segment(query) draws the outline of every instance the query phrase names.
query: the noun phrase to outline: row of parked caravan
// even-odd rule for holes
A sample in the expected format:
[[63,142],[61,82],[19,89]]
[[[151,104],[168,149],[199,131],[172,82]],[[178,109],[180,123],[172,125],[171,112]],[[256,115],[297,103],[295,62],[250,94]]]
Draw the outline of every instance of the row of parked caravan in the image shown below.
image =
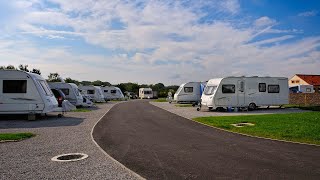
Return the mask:
[[251,77],[230,77],[210,79],[208,82],[190,82],[181,85],[174,95],[174,100],[178,103],[187,103],[189,102],[197,104],[207,107],[209,109],[216,109],[241,108],[253,110],[260,106],[280,106],[289,103],[289,95],[288,78],[284,77],[260,77],[255,76]]
[[105,102],[114,99],[124,99],[124,96],[119,88],[110,86],[111,87],[83,86],[78,86],[72,83],[58,82],[47,82],[43,77],[37,74],[16,70],[0,70],[0,93],[0,114],[45,114],[51,112],[63,112],[72,110],[78,107],[89,107],[93,105],[93,102]]

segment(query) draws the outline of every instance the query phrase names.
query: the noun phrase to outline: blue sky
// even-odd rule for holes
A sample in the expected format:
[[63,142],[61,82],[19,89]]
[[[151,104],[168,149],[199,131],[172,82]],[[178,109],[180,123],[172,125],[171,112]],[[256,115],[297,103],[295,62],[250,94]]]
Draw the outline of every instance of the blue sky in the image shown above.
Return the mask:
[[282,76],[289,77],[297,73],[320,74],[320,7],[320,1],[314,0],[305,1],[301,0],[280,1],[274,0],[186,0],[176,1],[164,0],[160,1],[152,0],[116,0],[112,1],[100,0],[22,0],[10,1],[0,0],[0,65],[9,65],[29,64],[29,68],[39,68],[45,78],[50,72],[57,72],[65,78],[69,77],[80,80],[97,80],[108,81],[114,84],[123,82],[152,83],[162,82],[166,84],[179,84],[190,81],[203,81],[213,78],[227,76],[257,75],[262,76]]

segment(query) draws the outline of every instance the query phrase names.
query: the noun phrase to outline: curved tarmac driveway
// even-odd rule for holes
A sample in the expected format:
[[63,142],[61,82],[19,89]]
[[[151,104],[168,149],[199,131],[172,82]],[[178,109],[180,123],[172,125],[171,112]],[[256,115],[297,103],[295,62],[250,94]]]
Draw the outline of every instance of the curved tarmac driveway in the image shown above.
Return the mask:
[[96,141],[106,152],[124,165],[147,179],[217,179],[219,178],[240,179],[320,179],[320,147],[267,140],[254,138],[226,132],[205,126],[191,121],[156,107],[148,103],[148,101],[141,100],[115,105],[96,126],[92,135]]

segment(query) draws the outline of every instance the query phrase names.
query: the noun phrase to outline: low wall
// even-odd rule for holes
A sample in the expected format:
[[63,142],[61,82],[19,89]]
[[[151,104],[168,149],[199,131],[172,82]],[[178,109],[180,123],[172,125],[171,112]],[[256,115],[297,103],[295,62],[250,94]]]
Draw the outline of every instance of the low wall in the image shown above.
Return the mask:
[[289,96],[289,104],[302,105],[320,105],[320,93],[290,93]]

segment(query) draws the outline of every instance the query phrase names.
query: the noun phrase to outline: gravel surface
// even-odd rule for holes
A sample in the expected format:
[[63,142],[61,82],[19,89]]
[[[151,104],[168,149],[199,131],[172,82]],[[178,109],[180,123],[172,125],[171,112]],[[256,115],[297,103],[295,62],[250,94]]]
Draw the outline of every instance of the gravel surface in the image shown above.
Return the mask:
[[[116,103],[109,102],[105,104],[100,104],[90,112],[69,112],[62,119],[52,115],[44,119],[35,121],[19,120],[8,120],[0,116],[0,133],[13,132],[31,132],[36,134],[36,137],[18,142],[12,142],[0,143],[0,152],[1,156],[0,161],[0,179],[139,179],[139,176],[127,169],[107,155],[106,155],[96,146],[91,137],[91,131],[96,122]],[[74,162],[54,162],[50,159],[56,155],[76,152],[88,154],[90,156],[86,159]]]
[[283,109],[285,108],[280,109],[276,107],[277,108],[261,109],[263,108],[254,111],[250,111],[232,112],[224,112],[208,111],[210,110],[204,108],[199,111],[196,110],[196,107],[177,107],[175,103],[161,102],[154,102],[150,101],[151,104],[161,108],[170,112],[181,116],[190,119],[198,117],[217,116],[226,116],[247,115],[267,114],[286,113],[293,113],[306,112],[308,111],[297,109],[299,108],[293,108]]

